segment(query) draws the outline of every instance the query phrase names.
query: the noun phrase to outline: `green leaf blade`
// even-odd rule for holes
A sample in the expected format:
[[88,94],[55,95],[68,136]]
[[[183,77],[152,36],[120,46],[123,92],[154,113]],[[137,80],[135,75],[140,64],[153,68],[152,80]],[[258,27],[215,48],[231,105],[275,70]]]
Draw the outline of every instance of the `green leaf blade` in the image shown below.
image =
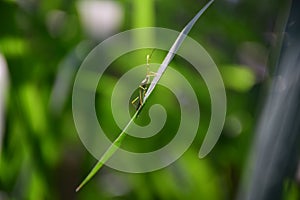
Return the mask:
[[206,4],[195,16],[184,28],[180,33],[170,49],[163,62],[160,66],[156,74],[157,74],[151,83],[148,90],[147,91],[144,98],[143,103],[135,113],[131,119],[120,134],[107,150],[104,153],[100,159],[92,169],[85,179],[82,182],[76,189],[76,193],[77,192],[96,174],[101,168],[113,155],[120,147],[126,135],[127,130],[133,122],[140,112],[149,96],[153,91],[155,87],[158,83],[161,77],[167,68],[170,62],[171,62],[177,51],[195,23],[206,10],[213,2],[215,0],[212,0]]

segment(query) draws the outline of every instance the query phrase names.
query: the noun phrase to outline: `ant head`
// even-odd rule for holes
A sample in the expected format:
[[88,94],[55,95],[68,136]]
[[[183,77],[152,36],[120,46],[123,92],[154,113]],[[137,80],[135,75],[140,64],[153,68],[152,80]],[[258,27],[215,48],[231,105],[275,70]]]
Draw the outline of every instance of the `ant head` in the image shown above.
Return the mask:
[[151,60],[150,59],[150,55],[148,53],[147,55],[147,61]]
[[151,60],[151,57],[154,51],[155,51],[155,47],[151,52],[149,55],[148,53],[146,58],[147,60],[147,65],[149,65],[149,61]]

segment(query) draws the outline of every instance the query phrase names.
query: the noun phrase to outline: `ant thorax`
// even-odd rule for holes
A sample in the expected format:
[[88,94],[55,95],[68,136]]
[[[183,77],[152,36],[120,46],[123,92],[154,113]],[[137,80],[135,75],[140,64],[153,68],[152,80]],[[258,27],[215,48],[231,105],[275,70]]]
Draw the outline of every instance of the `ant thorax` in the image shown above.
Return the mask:
[[149,84],[150,80],[150,76],[148,74],[145,79],[141,82],[141,86],[145,86],[145,85]]

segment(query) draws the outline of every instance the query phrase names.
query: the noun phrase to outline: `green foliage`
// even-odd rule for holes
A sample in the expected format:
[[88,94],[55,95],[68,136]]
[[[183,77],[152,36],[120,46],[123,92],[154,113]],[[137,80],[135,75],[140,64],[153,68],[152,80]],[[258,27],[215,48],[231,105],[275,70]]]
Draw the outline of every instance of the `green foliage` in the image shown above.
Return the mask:
[[255,76],[254,72],[250,69],[244,66],[240,66],[236,65],[237,66],[225,66],[219,69],[222,75],[225,86],[229,89],[231,89],[240,92],[245,92],[252,88],[254,85],[256,81],[255,80]]

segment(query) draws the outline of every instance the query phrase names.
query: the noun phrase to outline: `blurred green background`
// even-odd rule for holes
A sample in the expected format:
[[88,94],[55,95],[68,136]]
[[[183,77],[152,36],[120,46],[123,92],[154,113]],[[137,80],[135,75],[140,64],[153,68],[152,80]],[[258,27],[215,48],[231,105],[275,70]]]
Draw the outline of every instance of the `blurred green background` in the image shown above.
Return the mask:
[[[196,91],[201,111],[201,122],[197,137],[187,152],[178,160],[170,166],[154,172],[142,174],[128,174],[105,167],[79,192],[75,194],[75,189],[96,162],[96,159],[89,154],[79,139],[74,125],[72,113],[72,88],[75,75],[83,59],[93,47],[110,36],[125,30],[139,27],[156,26],[180,31],[193,16],[205,5],[206,1],[198,0],[136,0],[110,1],[82,0],[78,1],[62,0],[45,1],[31,0],[1,0],[0,5],[0,146],[0,199],[207,199],[211,200],[232,199],[237,195],[253,138],[253,133],[260,109],[260,103],[265,91],[264,87],[268,82],[274,61],[272,57],[277,55],[275,48],[278,41],[276,30],[282,29],[282,23],[285,19],[286,3],[282,1],[220,0],[215,2],[200,19],[193,28],[189,35],[204,47],[212,57],[219,68],[225,84],[227,96],[227,117],[222,135],[212,152],[204,159],[198,159],[198,151],[207,129],[210,118],[210,98],[205,84],[188,63],[179,57],[175,57],[171,65],[188,79]],[[102,117],[101,123],[109,138],[114,139],[120,131],[113,119],[110,108],[110,98],[112,89],[118,78],[133,66],[145,63],[145,56],[150,49],[131,53],[118,59],[107,71],[99,84],[105,84],[107,89],[98,91],[97,96],[97,111]],[[166,88],[161,87],[151,96],[151,101],[162,103],[168,111],[169,122],[163,130],[168,133],[144,142],[131,138],[125,141],[126,149],[134,151],[147,151],[161,147],[173,138],[172,134],[178,122],[178,108],[176,100]],[[285,199],[296,199],[300,194],[296,184],[292,183],[284,192]],[[151,62],[161,62],[167,52],[156,51]],[[145,124],[149,122],[147,114],[140,116],[138,123]],[[151,106],[149,102],[143,113]],[[128,105],[133,113],[134,107]]]

